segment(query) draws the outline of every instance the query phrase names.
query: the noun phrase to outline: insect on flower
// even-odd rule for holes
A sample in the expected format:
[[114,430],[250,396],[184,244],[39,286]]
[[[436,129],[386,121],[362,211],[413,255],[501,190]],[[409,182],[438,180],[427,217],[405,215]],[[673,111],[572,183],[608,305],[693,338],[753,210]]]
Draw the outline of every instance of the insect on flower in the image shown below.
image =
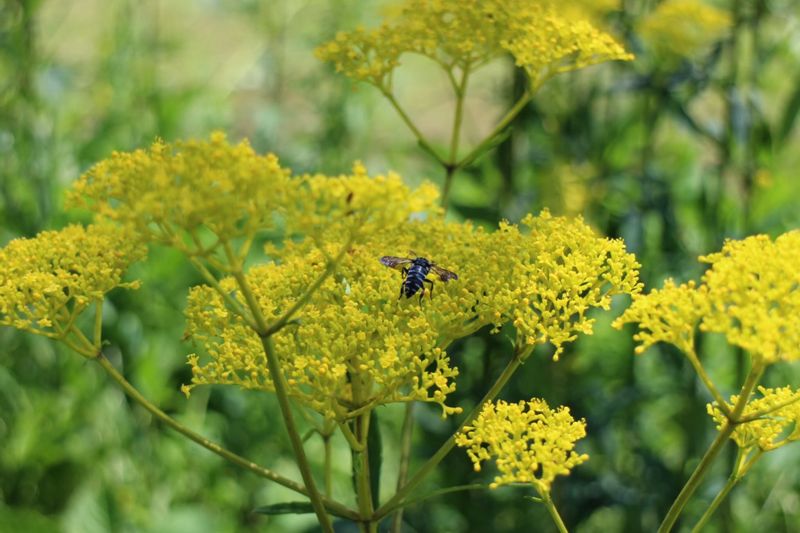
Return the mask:
[[427,279],[428,272],[432,271],[438,276],[440,280],[446,282],[452,279],[458,280],[458,275],[453,272],[440,267],[434,263],[423,257],[406,258],[391,256],[385,256],[380,259],[380,263],[388,267],[401,270],[403,277],[403,281],[401,285],[399,299],[404,295],[409,298],[421,289],[420,298],[421,303],[425,293],[423,284],[426,283],[430,285],[430,289],[429,294],[432,299],[433,286],[433,282]]

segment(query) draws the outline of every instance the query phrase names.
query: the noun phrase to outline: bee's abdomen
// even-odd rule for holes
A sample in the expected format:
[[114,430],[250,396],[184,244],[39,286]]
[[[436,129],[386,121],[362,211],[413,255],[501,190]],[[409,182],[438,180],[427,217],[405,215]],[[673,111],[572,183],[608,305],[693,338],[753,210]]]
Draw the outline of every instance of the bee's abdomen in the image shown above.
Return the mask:
[[409,270],[407,276],[403,282],[403,292],[408,299],[421,289],[423,285],[423,281],[426,277],[428,273],[428,269],[420,265],[413,265]]

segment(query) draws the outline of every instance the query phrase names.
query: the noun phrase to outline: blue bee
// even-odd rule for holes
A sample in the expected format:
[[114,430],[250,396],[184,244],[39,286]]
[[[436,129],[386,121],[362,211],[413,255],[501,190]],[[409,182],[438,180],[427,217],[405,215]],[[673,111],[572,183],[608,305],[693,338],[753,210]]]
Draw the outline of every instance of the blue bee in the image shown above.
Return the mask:
[[409,258],[390,256],[385,256],[380,259],[380,263],[388,267],[401,270],[403,277],[403,281],[401,285],[399,299],[404,295],[409,298],[422,289],[420,296],[420,304],[424,295],[424,283],[429,284],[430,291],[429,292],[431,299],[433,290],[433,282],[427,279],[427,275],[432,271],[438,276],[440,280],[445,282],[458,279],[458,275],[453,272],[440,267],[434,263],[423,257]]

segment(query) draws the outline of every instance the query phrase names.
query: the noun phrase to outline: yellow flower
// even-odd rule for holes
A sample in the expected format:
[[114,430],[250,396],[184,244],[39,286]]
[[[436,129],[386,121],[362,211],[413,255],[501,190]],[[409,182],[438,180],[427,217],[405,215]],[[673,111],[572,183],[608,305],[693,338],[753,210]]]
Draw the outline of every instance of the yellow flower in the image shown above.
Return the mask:
[[[355,164],[353,174],[334,177],[318,175],[291,176],[288,170],[280,167],[274,154],[262,156],[255,153],[246,141],[231,146],[222,133],[217,132],[207,141],[179,141],[172,145],[158,141],[148,150],[137,150],[131,153],[115,153],[109,159],[97,164],[75,184],[71,196],[73,203],[90,207],[97,215],[137,227],[144,239],[165,242],[191,255],[209,256],[220,249],[221,245],[238,238],[251,239],[260,231],[295,233],[321,240],[349,236],[353,238],[402,224],[411,216],[426,217],[440,212],[437,188],[427,183],[411,191],[396,174],[369,177],[362,164]],[[205,229],[216,235],[216,242],[204,243]]]
[[740,241],[730,240],[725,243],[721,252],[701,257],[702,261],[712,265],[703,278],[708,290],[708,297],[711,307],[702,324],[701,329],[724,334],[730,343],[748,351],[768,364],[780,361],[795,361],[800,359],[800,236],[800,230],[795,230],[778,237],[775,241],[764,235],[753,236]]
[[[290,386],[290,395],[327,417],[344,420],[369,407],[391,402],[424,401],[440,404],[444,415],[461,410],[446,404],[447,397],[454,389],[457,372],[446,350],[450,343],[490,323],[498,328],[513,320],[522,340],[529,344],[552,342],[558,354],[579,332],[590,333],[593,321],[586,316],[591,307],[607,307],[612,294],[638,290],[635,259],[625,252],[621,242],[596,237],[582,222],[553,217],[546,213],[525,219],[526,232],[504,223],[499,231],[489,232],[466,223],[447,223],[437,216],[376,228],[349,249],[333,275],[317,290],[299,314],[299,324],[285,328],[275,335],[275,345]],[[221,297],[209,287],[196,287],[190,294],[188,310],[189,332],[205,353],[205,357],[192,356],[193,384],[225,383],[266,390],[272,389],[259,337],[225,307]],[[329,234],[321,250],[312,238],[267,247],[266,252],[275,261],[252,268],[246,275],[267,321],[276,320],[322,272],[326,259],[343,245]],[[402,276],[378,262],[383,255],[407,256],[411,250],[458,274],[459,279],[443,282],[431,275],[435,285],[432,299],[398,299]],[[224,280],[222,288],[238,298],[233,280]],[[331,188],[338,190],[341,184],[338,178],[327,178]],[[326,179],[318,176],[318,188],[326,189]]]
[[105,294],[116,287],[134,288],[136,283],[122,283],[122,275],[130,263],[143,258],[145,251],[132,237],[129,231],[108,225],[70,225],[58,231],[45,231],[32,238],[22,238],[13,240],[0,250],[0,324],[55,338],[64,338],[78,315],[93,303],[102,300]]
[[369,176],[365,167],[359,162],[354,164],[352,175],[328,176],[319,174],[299,176],[292,184],[295,189],[291,194],[295,202],[283,210],[286,227],[290,232],[314,237],[318,240],[336,242],[351,234],[361,239],[394,229],[406,223],[411,218],[426,219],[439,217],[442,211],[438,201],[439,189],[430,182],[425,182],[416,189],[410,189],[398,174],[390,172],[386,175]]
[[791,362],[800,358],[800,275],[796,265],[800,263],[800,231],[794,230],[779,237],[774,241],[762,234],[739,241],[730,240],[725,243],[721,252],[699,258],[712,266],[704,273],[702,285],[697,286],[692,282],[677,286],[669,279],[662,290],[653,290],[649,294],[634,296],[633,305],[613,324],[619,328],[626,322],[638,322],[640,331],[635,338],[641,343],[636,351],[640,353],[656,342],[668,342],[688,353],[693,351],[693,338],[696,329],[724,334],[729,342],[746,350],[767,365],[782,360]]
[[182,231],[194,233],[206,227],[217,235],[229,238],[251,234],[256,229],[275,227],[275,211],[292,199],[287,195],[291,189],[288,171],[280,167],[277,158],[271,154],[264,156],[257,155],[245,140],[235,146],[228,143],[223,133],[212,133],[210,141],[181,141],[173,145],[157,140],[150,149],[124,153],[116,152],[108,159],[97,164],[75,183],[70,197],[73,204],[86,206],[99,215],[124,223],[133,224],[146,238],[176,244],[182,242],[182,236],[174,236]]
[[709,306],[706,287],[697,288],[693,281],[677,286],[672,279],[667,279],[662,289],[653,289],[647,296],[640,295],[634,296],[632,304],[613,324],[615,328],[621,328],[624,323],[635,322],[639,324],[639,332],[633,336],[639,344],[636,349],[636,354],[641,354],[651,346],[659,342],[664,342],[674,345],[686,353],[694,352],[693,346],[695,330],[699,322],[707,312]]
[[536,3],[521,2],[522,8],[514,11],[508,22],[508,29],[501,41],[502,47],[512,55],[517,66],[525,70],[533,87],[538,87],[554,75],[613,60],[632,60],[633,56],[609,34],[597,28],[590,19],[579,16],[574,7],[565,11],[563,2],[539,2],[540,6],[534,7]]
[[528,72],[532,85],[536,86],[555,74],[610,60],[629,60],[633,58],[608,34],[599,30],[590,23],[583,11],[552,0],[458,0],[406,0],[401,9],[378,29],[367,31],[363,29],[338,34],[334,40],[319,47],[316,53],[321,60],[333,62],[337,70],[354,79],[367,82],[386,90],[391,87],[391,76],[404,53],[417,53],[428,57],[448,69],[454,66],[475,69],[506,53],[510,53],[518,66]]
[[[592,308],[609,309],[612,294],[637,293],[640,289],[637,274],[639,266],[633,255],[626,253],[622,240],[599,239],[580,219],[553,217],[546,210],[538,217],[528,216],[522,221],[528,232],[522,233],[515,227],[502,225],[498,238],[504,245],[504,254],[515,259],[506,263],[513,281],[492,296],[494,309],[516,326],[527,344],[550,342],[557,347],[553,359],[558,359],[565,343],[573,341],[579,333],[591,334],[594,319],[588,317],[588,311]],[[501,256],[496,258],[502,264]]]
[[[273,390],[263,346],[246,310],[254,301],[267,325],[275,323],[303,297],[304,304],[291,323],[273,335],[274,345],[293,398],[330,419],[345,421],[374,407],[391,402],[427,401],[440,405],[444,416],[461,410],[446,403],[458,372],[446,350],[452,342],[491,324],[496,332],[509,322],[516,328],[518,350],[548,341],[555,346],[554,359],[580,333],[591,334],[593,322],[588,313],[593,308],[608,308],[612,294],[639,292],[638,265],[619,240],[599,238],[582,221],[550,216],[548,212],[524,218],[520,227],[504,223],[492,233],[467,223],[446,222],[438,202],[438,189],[429,183],[410,190],[398,175],[370,176],[358,162],[349,176],[289,175],[272,156],[258,156],[244,143],[232,147],[221,134],[213,134],[211,140],[155,144],[150,150],[116,155],[97,165],[76,184],[75,197],[97,210],[98,215],[134,227],[145,239],[164,241],[191,256],[201,256],[212,268],[231,276],[191,290],[187,310],[187,332],[201,352],[188,357],[194,378],[184,393],[201,384],[234,384],[248,389]],[[403,280],[399,272],[387,268],[378,260],[387,254],[402,257],[418,254],[459,275],[446,283],[435,276],[435,299],[427,287],[418,293],[429,296],[423,301],[397,298]],[[266,261],[241,272],[252,242],[260,230],[271,230]],[[335,270],[306,301],[305,293],[339,255]],[[253,298],[244,298],[239,279],[244,279]],[[208,230],[217,236],[209,245]]]
[[575,421],[572,417],[568,407],[550,408],[544,400],[534,398],[527,402],[509,403],[502,401],[487,403],[475,421],[456,436],[456,445],[466,448],[476,471],[480,471],[482,462],[494,458],[500,475],[496,476],[491,488],[510,483],[531,483],[542,493],[549,493],[552,482],[559,475],[568,475],[572,468],[588,460],[588,455],[578,453],[574,450],[576,441],[586,436],[586,425],[584,420]]
[[691,58],[722,38],[731,26],[731,17],[724,11],[695,0],[666,0],[658,5],[655,11],[641,21],[638,31],[645,43],[659,55],[683,58]]
[[[762,397],[749,400],[741,416],[745,418],[755,415],[763,415],[755,420],[737,425],[731,437],[741,449],[748,450],[758,447],[761,451],[770,451],[778,448],[790,442],[800,439],[800,391],[792,391],[789,386],[781,388],[773,388],[757,387]],[[725,415],[713,404],[707,404],[708,413],[715,419],[719,430],[727,421]],[[731,397],[729,406],[735,405],[739,398],[735,395]]]

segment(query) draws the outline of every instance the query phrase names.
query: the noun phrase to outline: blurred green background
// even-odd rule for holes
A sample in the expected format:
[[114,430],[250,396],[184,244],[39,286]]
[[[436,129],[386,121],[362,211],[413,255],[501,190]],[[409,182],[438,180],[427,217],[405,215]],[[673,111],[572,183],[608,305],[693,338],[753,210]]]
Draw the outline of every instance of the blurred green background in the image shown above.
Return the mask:
[[[0,7],[0,243],[81,218],[62,209],[63,190],[90,165],[113,152],[149,145],[154,139],[203,138],[216,128],[279,156],[295,172],[347,173],[354,160],[362,160],[371,172],[399,171],[410,184],[443,178],[387,103],[371,87],[353,84],[313,58],[313,48],[343,29],[376,24],[387,2],[344,0],[169,0],[2,0]],[[515,123],[512,134],[495,150],[455,178],[450,215],[490,226],[547,207],[556,214],[581,215],[601,233],[622,238],[643,264],[643,281],[652,288],[669,275],[683,282],[703,272],[695,257],[719,249],[723,239],[762,233],[777,235],[800,224],[800,3],[795,0],[732,0],[713,3],[731,15],[731,30],[690,57],[668,57],[642,40],[638,23],[659,2],[627,1],[604,21],[638,57],[633,63],[601,65],[551,80]],[[0,328],[0,531],[141,532],[315,531],[313,515],[268,517],[252,513],[257,506],[298,499],[292,493],[250,475],[156,424],[93,365],[45,340]],[[509,400],[543,397],[552,405],[565,404],[587,421],[589,435],[581,444],[592,460],[555,484],[554,497],[571,531],[653,531],[715,433],[704,407],[709,397],[678,352],[658,347],[634,358],[630,331],[613,331],[608,324],[627,302],[621,301],[613,312],[599,315],[594,336],[580,338],[556,364],[545,348],[525,365],[501,396]],[[105,319],[109,357],[144,394],[183,422],[257,462],[299,480],[273,398],[228,388],[199,388],[187,402],[178,387],[189,380],[182,311],[189,286],[201,281],[178,254],[155,248],[148,263],[134,268],[146,288],[113,294]],[[800,531],[800,446],[789,446],[766,456],[717,513],[708,531]],[[456,493],[407,509],[408,532],[552,531],[546,509],[521,498],[530,491],[508,487],[495,491]],[[396,80],[397,94],[425,133],[445,145],[453,107],[446,80],[422,60],[408,57]],[[453,404],[468,407],[492,384],[508,357],[507,339],[483,331],[450,350],[462,372]],[[465,142],[478,142],[524,87],[512,64],[500,61],[477,78],[467,102]],[[703,361],[727,395],[741,382],[747,359],[715,336],[701,338]],[[435,408],[419,406],[412,467],[428,457],[456,426],[456,420],[441,421]],[[456,450],[445,460],[428,489],[491,479],[491,469],[476,475],[465,454]],[[384,495],[393,487],[402,407],[379,409],[385,445]],[[687,508],[683,529],[694,523],[724,482],[734,453],[732,444]],[[334,494],[351,502],[348,452],[340,441]],[[767,385],[799,384],[797,368],[777,365],[766,376]],[[322,444],[313,438],[308,443],[311,457],[321,457]]]

